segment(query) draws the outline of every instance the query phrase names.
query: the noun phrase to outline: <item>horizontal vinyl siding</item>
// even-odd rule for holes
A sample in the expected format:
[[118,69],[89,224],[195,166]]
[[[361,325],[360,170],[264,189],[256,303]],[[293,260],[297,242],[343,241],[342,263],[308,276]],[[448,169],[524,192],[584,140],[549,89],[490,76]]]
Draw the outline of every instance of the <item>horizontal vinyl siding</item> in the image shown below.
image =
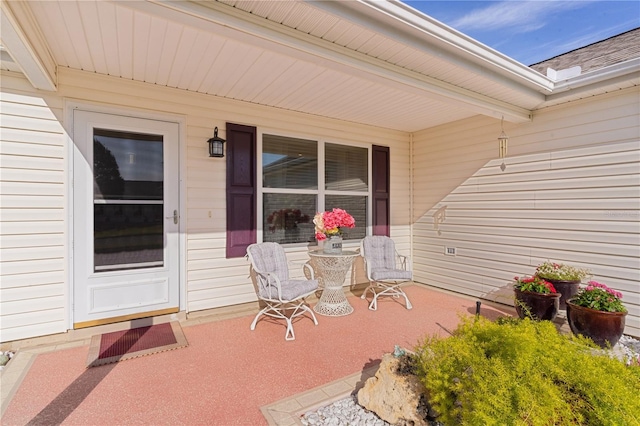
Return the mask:
[[[513,304],[511,281],[514,275],[532,274],[538,264],[548,259],[591,269],[594,279],[621,291],[629,311],[625,333],[640,337],[640,128],[637,90],[626,91],[538,112],[531,123],[504,129],[509,136],[509,152],[504,173],[499,167],[502,161],[497,159],[497,135],[500,131],[500,123],[486,119],[474,119],[434,129],[414,137],[415,164],[414,255],[415,280],[428,284],[507,304]],[[434,212],[446,207],[446,220],[434,229]],[[456,247],[456,256],[444,255],[445,247]]]
[[[390,146],[392,167],[391,186],[392,206],[391,211],[392,235],[398,238],[398,245],[407,251],[410,243],[408,181],[409,177],[408,136],[403,133],[270,108],[163,87],[65,69],[60,69],[59,94],[80,101],[85,100],[110,106],[125,105],[127,114],[135,115],[136,108],[145,113],[173,114],[186,118],[186,170],[182,170],[186,183],[186,212],[186,253],[187,311],[194,311],[242,303],[256,300],[254,288],[249,277],[249,264],[246,258],[225,259],[226,219],[226,160],[208,157],[207,140],[212,137],[214,127],[219,127],[219,136],[226,139],[225,123],[229,122],[257,127],[259,132],[296,136],[306,138],[321,138],[327,141],[386,145]],[[291,260],[308,260],[307,247],[286,249]],[[301,276],[301,267],[291,271],[294,276]]]
[[62,332],[67,330],[67,299],[66,266],[67,260],[65,231],[66,227],[65,152],[65,134],[58,117],[62,116],[62,100],[50,95],[43,96],[32,90],[27,80],[12,73],[2,74],[2,91],[0,98],[0,333],[2,342]]

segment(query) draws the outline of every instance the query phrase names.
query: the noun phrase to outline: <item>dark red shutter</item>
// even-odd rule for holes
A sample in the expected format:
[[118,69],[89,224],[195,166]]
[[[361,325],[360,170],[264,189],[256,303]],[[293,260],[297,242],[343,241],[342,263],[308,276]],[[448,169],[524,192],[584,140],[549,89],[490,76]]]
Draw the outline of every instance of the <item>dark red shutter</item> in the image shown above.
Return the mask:
[[257,238],[256,229],[256,198],[257,194],[256,183],[256,128],[230,123],[226,123],[227,149],[227,176],[226,180],[227,200],[227,210],[226,257],[229,258],[245,256],[248,245],[255,243]]
[[374,145],[372,148],[372,167],[373,185],[372,189],[373,197],[373,235],[383,235],[390,236],[390,166],[389,147],[378,146]]

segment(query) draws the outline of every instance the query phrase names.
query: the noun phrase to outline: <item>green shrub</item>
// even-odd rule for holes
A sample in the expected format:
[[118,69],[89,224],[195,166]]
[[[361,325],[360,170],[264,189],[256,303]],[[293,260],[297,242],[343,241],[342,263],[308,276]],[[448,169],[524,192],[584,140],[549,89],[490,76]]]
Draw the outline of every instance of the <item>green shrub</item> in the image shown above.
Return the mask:
[[552,323],[547,321],[510,320],[493,323],[485,319],[463,318],[453,336],[447,338],[429,337],[416,348],[417,373],[428,391],[430,404],[441,415],[437,419],[446,425],[640,425],[640,368],[626,366],[622,361],[608,356],[586,339],[559,334]]

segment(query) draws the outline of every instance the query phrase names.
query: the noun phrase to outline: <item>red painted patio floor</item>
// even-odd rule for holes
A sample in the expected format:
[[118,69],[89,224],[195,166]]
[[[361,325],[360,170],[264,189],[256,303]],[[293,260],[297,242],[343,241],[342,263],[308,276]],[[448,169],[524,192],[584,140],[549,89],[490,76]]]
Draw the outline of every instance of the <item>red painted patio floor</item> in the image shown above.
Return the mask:
[[[318,327],[306,317],[295,322],[296,341],[284,341],[284,324],[261,319],[254,332],[249,329],[253,316],[182,327],[189,343],[188,347],[94,368],[85,368],[88,346],[41,354],[37,356],[2,417],[1,425],[48,424],[91,425],[258,425],[267,424],[260,407],[336,380],[369,367],[397,344],[410,349],[427,335],[435,334],[445,336],[458,325],[460,315],[474,315],[476,307],[475,300],[433,290],[417,285],[404,287],[413,305],[413,310],[406,310],[401,299],[381,298],[377,312],[367,310],[367,302],[355,297],[348,298],[356,310],[351,315],[340,317],[318,316]],[[491,319],[514,312],[511,308],[492,308],[483,304],[481,314]]]

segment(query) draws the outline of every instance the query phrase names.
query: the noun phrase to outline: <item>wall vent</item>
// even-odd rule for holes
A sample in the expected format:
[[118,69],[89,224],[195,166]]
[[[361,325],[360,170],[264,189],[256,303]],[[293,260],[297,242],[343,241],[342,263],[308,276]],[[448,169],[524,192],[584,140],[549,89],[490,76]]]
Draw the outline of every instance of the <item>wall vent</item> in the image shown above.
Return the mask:
[[457,250],[455,247],[445,247],[445,255],[456,256]]

